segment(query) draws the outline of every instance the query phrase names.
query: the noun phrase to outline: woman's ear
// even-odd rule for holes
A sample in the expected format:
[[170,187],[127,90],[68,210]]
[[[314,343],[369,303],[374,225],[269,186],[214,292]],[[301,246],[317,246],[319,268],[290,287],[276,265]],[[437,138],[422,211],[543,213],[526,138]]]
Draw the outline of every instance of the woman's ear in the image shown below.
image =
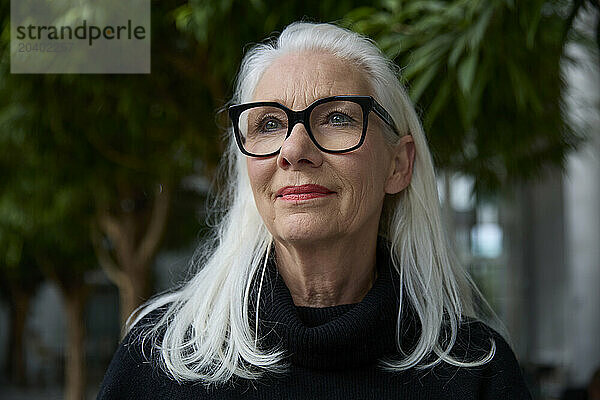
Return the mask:
[[396,194],[402,191],[410,184],[415,156],[415,148],[414,141],[411,135],[405,135],[400,140],[393,148],[392,158],[390,168],[390,172],[386,181],[385,188],[385,192],[388,194]]

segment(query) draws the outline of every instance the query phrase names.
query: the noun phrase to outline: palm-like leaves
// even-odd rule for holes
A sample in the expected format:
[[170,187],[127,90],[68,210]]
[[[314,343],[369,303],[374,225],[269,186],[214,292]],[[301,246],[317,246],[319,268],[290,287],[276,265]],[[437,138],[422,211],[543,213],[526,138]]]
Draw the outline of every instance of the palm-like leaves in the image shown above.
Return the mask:
[[483,1],[465,0],[449,1],[421,0],[415,1],[389,0],[382,11],[368,8],[359,9],[348,15],[352,28],[374,37],[386,53],[402,66],[403,77],[407,80],[411,97],[424,111],[424,124],[438,166],[468,174],[476,178],[476,189],[485,191],[497,189],[506,183],[524,180],[536,175],[548,164],[562,166],[566,154],[578,141],[578,135],[566,124],[562,109],[562,95],[564,83],[560,67],[565,37],[565,7],[558,2],[537,0],[529,1],[493,0]]

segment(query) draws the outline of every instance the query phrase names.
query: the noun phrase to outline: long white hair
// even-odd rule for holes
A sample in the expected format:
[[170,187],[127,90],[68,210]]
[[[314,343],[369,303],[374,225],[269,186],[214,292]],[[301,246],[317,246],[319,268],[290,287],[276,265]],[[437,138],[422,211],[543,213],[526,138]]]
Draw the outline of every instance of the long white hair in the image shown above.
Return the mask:
[[[233,103],[252,102],[253,93],[261,76],[274,60],[285,54],[316,50],[330,53],[363,71],[374,92],[374,96],[392,116],[401,135],[413,135],[416,153],[411,183],[403,192],[386,198],[380,224],[380,235],[389,240],[391,260],[401,279],[401,304],[412,306],[420,324],[420,336],[415,347],[399,361],[380,360],[382,368],[402,370],[414,367],[425,368],[443,361],[458,366],[482,365],[494,356],[495,344],[492,340],[490,352],[481,360],[457,360],[449,353],[455,343],[460,322],[466,316],[474,317],[472,293],[478,293],[465,273],[452,256],[442,228],[436,182],[431,157],[419,119],[399,79],[399,70],[368,38],[334,25],[297,22],[286,27],[279,37],[253,47],[244,56],[236,83]],[[157,323],[140,330],[143,340],[150,340],[166,372],[178,381],[200,381],[206,384],[224,383],[234,376],[257,380],[265,371],[280,372],[286,369],[281,349],[261,349],[257,340],[258,315],[249,315],[253,279],[262,279],[273,240],[256,208],[247,173],[245,158],[236,147],[232,132],[228,132],[230,137],[225,159],[227,184],[218,207],[222,211],[212,239],[197,249],[192,261],[193,277],[180,289],[151,299],[131,320],[130,328],[142,320],[145,315],[158,308],[164,309]],[[400,339],[401,305],[398,311],[398,344]],[[396,136],[386,135],[390,141],[399,140]]]

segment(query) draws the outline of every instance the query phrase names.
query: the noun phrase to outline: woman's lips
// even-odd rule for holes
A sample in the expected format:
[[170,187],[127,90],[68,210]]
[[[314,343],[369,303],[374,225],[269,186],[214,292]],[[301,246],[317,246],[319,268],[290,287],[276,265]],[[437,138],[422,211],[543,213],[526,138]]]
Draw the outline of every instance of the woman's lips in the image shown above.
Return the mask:
[[276,197],[284,200],[293,201],[306,200],[316,198],[323,197],[336,193],[323,186],[312,184],[306,184],[308,185],[291,186],[287,186],[280,189],[276,192]]

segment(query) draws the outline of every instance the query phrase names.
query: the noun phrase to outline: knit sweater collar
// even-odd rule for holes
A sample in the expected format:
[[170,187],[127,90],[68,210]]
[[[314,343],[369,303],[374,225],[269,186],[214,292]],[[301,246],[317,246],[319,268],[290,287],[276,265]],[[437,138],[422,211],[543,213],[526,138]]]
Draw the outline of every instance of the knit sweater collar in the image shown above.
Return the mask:
[[396,353],[396,332],[399,303],[399,278],[390,261],[389,253],[385,245],[379,244],[377,251],[377,278],[372,287],[360,303],[322,308],[298,307],[294,305],[290,292],[282,278],[277,272],[273,257],[268,266],[268,280],[270,284],[263,288],[260,304],[260,313],[261,325],[259,335],[267,346],[281,346],[287,353],[292,364],[309,368],[334,370],[350,368],[375,363],[378,358]]

